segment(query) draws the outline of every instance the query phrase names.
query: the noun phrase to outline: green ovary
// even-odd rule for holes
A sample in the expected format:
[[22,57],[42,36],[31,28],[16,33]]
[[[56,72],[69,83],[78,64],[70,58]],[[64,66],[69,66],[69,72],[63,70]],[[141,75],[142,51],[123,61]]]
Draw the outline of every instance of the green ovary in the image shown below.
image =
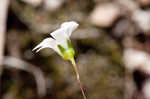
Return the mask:
[[60,45],[58,45],[58,47],[62,54],[63,59],[66,60],[70,60],[74,58],[75,53],[74,49],[73,49],[70,41],[68,40],[66,40],[66,41],[68,48],[66,49]]
[[63,53],[63,57],[65,60],[69,60],[73,58],[74,58],[75,52],[73,48],[68,48],[70,49],[66,49]]

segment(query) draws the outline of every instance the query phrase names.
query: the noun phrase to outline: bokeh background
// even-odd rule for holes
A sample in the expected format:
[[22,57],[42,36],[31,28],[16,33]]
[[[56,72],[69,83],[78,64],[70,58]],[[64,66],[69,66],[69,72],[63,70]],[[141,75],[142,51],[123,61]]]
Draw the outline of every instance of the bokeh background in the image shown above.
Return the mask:
[[72,34],[71,38],[72,44],[75,49],[76,53],[75,57],[84,89],[88,98],[86,99],[150,99],[148,95],[149,93],[149,85],[146,90],[143,86],[149,77],[150,73],[148,68],[150,56],[149,57],[150,47],[149,48],[150,41],[149,37],[150,27],[150,0],[0,0],[0,16],[5,16],[0,18],[0,39],[0,54],[0,60],[1,67],[0,70],[1,77],[0,84],[0,99],[83,99],[80,89],[77,83],[76,77],[70,62],[64,60],[50,49],[44,49],[38,53],[32,52],[32,49],[45,38],[50,36],[50,33],[57,29],[64,22],[73,20],[79,23],[79,28]]

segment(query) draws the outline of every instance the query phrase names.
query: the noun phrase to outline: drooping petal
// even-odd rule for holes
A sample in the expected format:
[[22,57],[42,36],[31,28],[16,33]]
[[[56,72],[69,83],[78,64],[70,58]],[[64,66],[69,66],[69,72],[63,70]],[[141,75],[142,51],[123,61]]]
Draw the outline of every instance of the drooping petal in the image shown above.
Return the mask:
[[80,25],[78,23],[74,21],[69,21],[71,22],[64,22],[61,26],[61,28],[63,28],[67,31],[65,33],[70,37],[72,32]]
[[59,54],[62,55],[60,51],[57,46],[57,44],[55,40],[51,38],[47,38],[45,39],[32,50],[35,51],[35,49],[37,53],[38,52],[43,49],[46,48],[50,48],[54,50]]

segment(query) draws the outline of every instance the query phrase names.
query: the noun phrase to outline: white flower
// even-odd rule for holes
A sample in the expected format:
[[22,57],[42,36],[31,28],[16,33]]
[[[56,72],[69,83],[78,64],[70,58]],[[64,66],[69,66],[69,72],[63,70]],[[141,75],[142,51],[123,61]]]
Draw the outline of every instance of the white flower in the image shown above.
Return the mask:
[[61,24],[61,27],[55,31],[50,34],[53,38],[50,37],[45,39],[38,45],[32,50],[34,51],[35,49],[37,53],[38,52],[43,49],[46,48],[50,48],[57,52],[57,53],[65,59],[68,59],[74,56],[74,51],[71,45],[70,40],[71,33],[78,27],[78,23],[74,22],[75,21],[72,21],[68,22],[63,22],[65,23]]

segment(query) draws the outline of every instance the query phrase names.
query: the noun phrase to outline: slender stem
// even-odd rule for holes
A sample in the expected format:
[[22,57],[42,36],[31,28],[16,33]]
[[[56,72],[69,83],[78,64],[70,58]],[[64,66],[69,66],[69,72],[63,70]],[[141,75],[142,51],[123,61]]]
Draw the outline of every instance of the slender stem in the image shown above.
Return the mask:
[[78,71],[78,69],[75,62],[74,58],[71,59],[71,60],[73,68],[74,68],[76,74],[77,80],[81,90],[82,94],[84,98],[85,99],[87,99],[84,91],[81,83],[80,78]]

